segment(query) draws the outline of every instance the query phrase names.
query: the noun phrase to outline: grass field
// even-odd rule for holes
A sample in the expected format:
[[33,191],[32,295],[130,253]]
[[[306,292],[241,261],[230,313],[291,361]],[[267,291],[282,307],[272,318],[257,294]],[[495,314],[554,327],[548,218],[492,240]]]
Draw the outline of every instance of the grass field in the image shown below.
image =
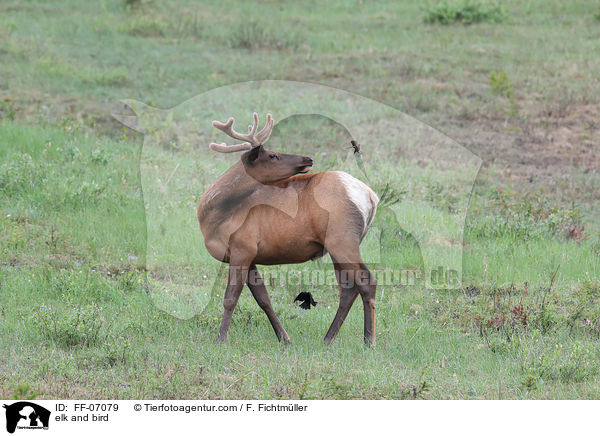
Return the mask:
[[[234,1],[216,6],[192,2],[116,1],[79,2],[65,1],[5,1],[0,6],[0,398],[304,398],[493,399],[600,398],[600,209],[599,88],[600,5],[585,1],[508,1],[499,9],[480,2],[432,2],[421,8],[409,2],[265,2],[255,7]],[[337,288],[289,281],[269,287],[274,307],[293,342],[288,347],[278,344],[267,319],[246,289],[235,312],[227,344],[214,344],[222,310],[219,299],[225,287],[222,268],[205,251],[195,220],[195,206],[204,189],[238,158],[205,152],[213,133],[205,122],[197,127],[199,140],[146,136],[121,126],[111,115],[122,98],[134,98],[156,108],[184,107],[208,117],[192,97],[231,83],[267,79],[311,82],[350,91],[406,113],[440,131],[483,159],[471,194],[460,166],[441,169],[417,159],[428,151],[393,154],[406,145],[383,129],[389,119],[370,120],[371,114],[344,112],[358,132],[377,132],[362,140],[370,184],[380,194],[391,186],[372,233],[364,243],[363,256],[396,269],[423,271],[425,250],[415,222],[451,221],[463,207],[466,217],[463,243],[441,236],[432,247],[459,253],[463,278],[460,289],[432,290],[421,282],[379,285],[375,349],[362,345],[362,308],[356,304],[332,347],[321,342],[337,308]],[[277,125],[269,144],[280,150],[315,156],[315,170],[336,169],[363,176],[347,159],[348,131],[324,118],[308,116],[288,119]],[[320,304],[305,312],[291,303],[301,290],[310,290]],[[237,101],[240,123],[265,105],[244,101],[243,94]],[[163,293],[154,285],[170,281],[173,274],[186,291],[174,296]],[[327,259],[302,265],[303,274],[332,269]],[[156,204],[169,206],[168,229],[154,216]],[[147,181],[158,178],[170,186],[153,193]],[[269,267],[266,273],[294,273],[298,269]],[[399,227],[390,217],[395,213],[407,218]],[[443,153],[429,159],[444,162]]]

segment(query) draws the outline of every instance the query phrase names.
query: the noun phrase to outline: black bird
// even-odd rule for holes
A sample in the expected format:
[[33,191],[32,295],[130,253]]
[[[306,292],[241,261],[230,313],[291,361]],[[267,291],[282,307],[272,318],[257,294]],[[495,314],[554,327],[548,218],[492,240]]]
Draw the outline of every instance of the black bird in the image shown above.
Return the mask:
[[359,168],[365,176],[367,180],[369,180],[366,171],[363,161],[362,157],[362,153],[360,144],[356,141],[355,140],[351,140],[351,147],[354,151],[353,154],[356,160],[357,164]]
[[311,309],[311,306],[316,306],[317,302],[313,300],[312,294],[309,292],[302,292],[295,298],[294,302],[301,301],[300,307],[303,309],[307,310]]

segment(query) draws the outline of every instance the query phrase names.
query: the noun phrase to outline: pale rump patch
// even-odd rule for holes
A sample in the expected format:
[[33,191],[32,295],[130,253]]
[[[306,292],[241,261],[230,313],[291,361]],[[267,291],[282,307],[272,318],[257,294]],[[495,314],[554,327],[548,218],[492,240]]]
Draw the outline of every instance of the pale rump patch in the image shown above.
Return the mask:
[[362,215],[365,225],[363,233],[363,237],[370,226],[374,218],[379,198],[368,186],[361,181],[346,173],[341,171],[335,171],[345,188],[350,200],[354,203]]

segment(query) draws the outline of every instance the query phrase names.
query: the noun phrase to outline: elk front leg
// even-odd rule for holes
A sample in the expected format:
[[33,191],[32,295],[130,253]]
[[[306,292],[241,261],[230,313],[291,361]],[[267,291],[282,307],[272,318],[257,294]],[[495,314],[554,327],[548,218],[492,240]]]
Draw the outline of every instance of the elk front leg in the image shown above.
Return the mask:
[[251,265],[249,273],[247,283],[253,296],[258,304],[267,316],[280,342],[289,343],[290,339],[289,336],[283,327],[272,307],[270,299],[262,278],[258,270],[255,265]]
[[233,312],[236,306],[242,290],[243,286],[247,279],[249,267],[233,264],[230,263],[228,283],[223,300],[224,312],[217,339],[217,343],[221,343],[225,342],[231,323]]

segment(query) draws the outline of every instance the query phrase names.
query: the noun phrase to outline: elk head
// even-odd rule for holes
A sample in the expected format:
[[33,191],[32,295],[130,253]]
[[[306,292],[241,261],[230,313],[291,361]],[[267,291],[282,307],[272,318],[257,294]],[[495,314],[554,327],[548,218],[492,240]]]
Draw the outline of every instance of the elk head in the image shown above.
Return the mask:
[[265,149],[263,145],[270,137],[274,124],[271,114],[267,114],[267,120],[265,126],[257,134],[258,124],[258,116],[256,111],[253,115],[253,125],[248,125],[248,134],[241,134],[233,129],[234,120],[233,116],[225,123],[213,120],[213,126],[235,139],[244,141],[234,145],[227,145],[223,143],[211,143],[210,148],[215,151],[226,153],[248,150],[241,159],[247,174],[259,182],[265,184],[269,184],[285,179],[294,175],[308,172],[314,161],[309,157],[297,155],[279,153]]

